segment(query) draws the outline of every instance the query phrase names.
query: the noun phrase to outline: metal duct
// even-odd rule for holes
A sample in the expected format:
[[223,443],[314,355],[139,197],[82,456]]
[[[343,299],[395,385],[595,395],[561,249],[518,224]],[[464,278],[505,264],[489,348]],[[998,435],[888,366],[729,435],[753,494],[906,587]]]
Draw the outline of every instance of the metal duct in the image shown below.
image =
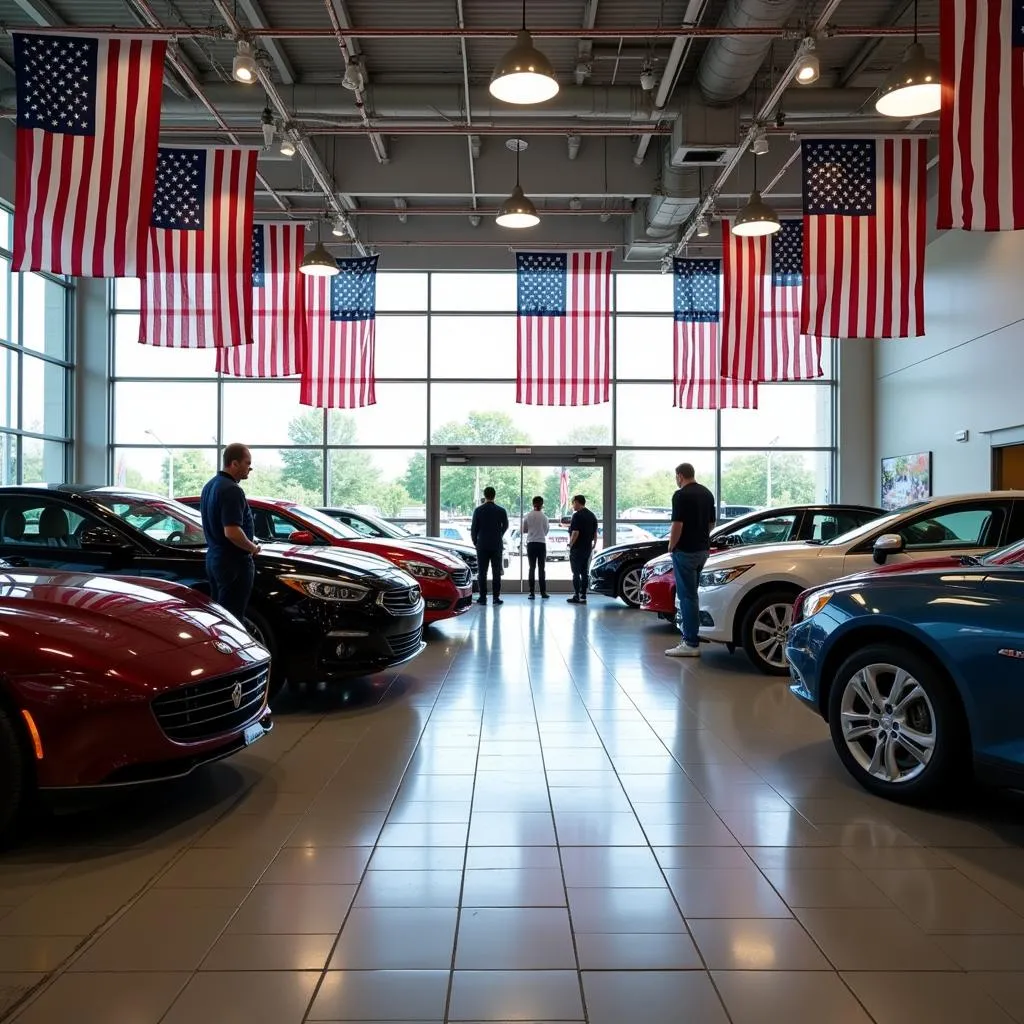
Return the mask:
[[648,237],[673,240],[680,225],[684,223],[699,201],[698,174],[693,170],[680,170],[670,164],[670,147],[664,145],[662,155],[661,192],[650,197],[647,203],[647,221],[645,233]]
[[[763,62],[772,42],[771,37],[747,36],[727,36],[714,39],[707,48],[698,69],[697,81],[700,89],[707,102],[715,104],[726,104],[735,100],[746,92]],[[798,5],[798,0],[730,0],[719,23],[721,27],[777,29],[786,23]]]

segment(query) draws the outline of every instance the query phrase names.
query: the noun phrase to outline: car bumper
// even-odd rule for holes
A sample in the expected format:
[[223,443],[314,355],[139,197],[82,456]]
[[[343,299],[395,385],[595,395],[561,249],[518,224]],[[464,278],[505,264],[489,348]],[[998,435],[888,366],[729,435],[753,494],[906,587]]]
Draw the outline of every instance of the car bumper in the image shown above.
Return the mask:
[[619,565],[602,565],[597,567],[591,567],[588,584],[589,590],[594,593],[612,597],[617,597],[617,585]]
[[641,594],[641,610],[666,615],[674,615],[676,608],[675,584],[671,573],[663,576],[653,577],[642,585]]
[[733,616],[740,595],[735,592],[735,588],[727,586],[700,588],[698,592],[699,612],[699,634],[702,640],[730,644],[734,642]]
[[453,586],[448,593],[428,594],[424,593],[425,610],[424,615],[424,623],[428,624],[463,614],[472,608],[472,602],[473,586],[458,588]]

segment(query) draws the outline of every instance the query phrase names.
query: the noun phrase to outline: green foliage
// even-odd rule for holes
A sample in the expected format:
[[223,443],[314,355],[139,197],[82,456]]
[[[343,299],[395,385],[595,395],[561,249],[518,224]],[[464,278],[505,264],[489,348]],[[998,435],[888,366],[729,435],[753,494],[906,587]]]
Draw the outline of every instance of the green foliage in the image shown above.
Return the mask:
[[[197,450],[174,451],[173,497],[198,495],[205,484],[214,475],[214,460],[210,453]],[[153,489],[162,494],[168,494],[170,485],[170,456],[165,456],[162,463],[161,474],[161,485]]]
[[807,503],[815,501],[815,482],[813,472],[807,469],[800,454],[789,452],[771,453],[771,487],[770,502],[767,494],[768,482],[768,452],[757,452],[732,458],[728,466],[723,469],[720,490],[722,503],[761,506]]

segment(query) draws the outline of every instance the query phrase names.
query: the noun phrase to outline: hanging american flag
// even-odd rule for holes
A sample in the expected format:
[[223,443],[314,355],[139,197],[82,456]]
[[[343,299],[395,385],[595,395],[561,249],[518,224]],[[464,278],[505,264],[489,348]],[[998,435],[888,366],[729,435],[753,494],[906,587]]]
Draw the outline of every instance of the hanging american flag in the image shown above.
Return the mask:
[[1024,16],[1024,0],[942,0],[940,8],[940,57],[942,84],[942,103],[940,115],[938,227],[974,230],[1024,230]]
[[859,338],[911,337],[924,335],[923,283],[926,234],[926,139],[842,139],[838,140],[806,140],[802,143],[804,214],[804,280],[801,323],[802,333],[818,337]]
[[673,263],[674,281],[674,407],[688,409],[757,408],[757,383],[752,380],[740,381],[721,378],[719,324],[721,316],[720,287],[722,264],[718,259],[675,259]]
[[304,226],[256,224],[252,233],[253,344],[217,350],[216,365],[218,370],[226,375],[254,378],[274,378],[290,376],[301,372],[305,349],[306,314],[305,309],[305,278],[299,271],[304,249]]
[[560,509],[568,508],[569,503],[569,490],[570,482],[568,468],[562,467],[559,480],[559,503]]
[[44,36],[18,33],[14,35],[17,96],[16,172],[14,224],[14,271],[41,271],[87,277],[136,276],[144,264],[149,212],[154,190],[165,41],[115,37]]
[[525,252],[517,254],[517,404],[572,406],[604,403],[610,401],[610,365],[611,251],[589,251],[581,252]]
[[728,378],[740,381],[757,381],[763,378],[763,283],[768,264],[768,236],[743,236],[732,233],[729,222],[723,219],[722,224],[724,302],[721,318],[721,373]]
[[141,343],[155,346],[182,348],[220,348],[252,343],[252,232],[257,149],[209,148],[159,148],[156,183],[149,233],[148,261],[141,288]]
[[333,277],[308,277],[306,296],[307,319],[306,348],[300,391],[300,404],[324,408],[355,408],[376,404],[375,385],[375,323],[377,255],[373,256],[338,260],[339,274]]
[[770,271],[765,275],[762,318],[761,373],[758,379],[762,381],[782,381],[816,379],[822,376],[821,361],[822,339],[800,334],[800,321],[803,280],[803,221],[795,219],[783,219],[780,230],[770,237]]

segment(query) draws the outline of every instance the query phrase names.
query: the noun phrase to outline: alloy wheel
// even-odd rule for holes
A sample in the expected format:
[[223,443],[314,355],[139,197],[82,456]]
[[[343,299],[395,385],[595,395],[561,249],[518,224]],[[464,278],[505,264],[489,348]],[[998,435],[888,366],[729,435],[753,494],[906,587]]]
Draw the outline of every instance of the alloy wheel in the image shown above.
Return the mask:
[[931,699],[923,686],[906,670],[892,664],[874,663],[860,669],[844,683],[840,710],[842,735],[850,753],[862,769],[873,778],[892,784],[904,784],[916,778],[926,769],[933,755],[937,738],[937,719]]
[[753,644],[757,653],[767,664],[776,669],[785,669],[787,665],[785,648],[788,631],[792,621],[792,603],[777,603],[768,605],[758,615],[753,624]]
[[635,567],[625,571],[620,584],[620,594],[627,603],[635,607],[639,607],[641,603],[641,581],[642,567]]

